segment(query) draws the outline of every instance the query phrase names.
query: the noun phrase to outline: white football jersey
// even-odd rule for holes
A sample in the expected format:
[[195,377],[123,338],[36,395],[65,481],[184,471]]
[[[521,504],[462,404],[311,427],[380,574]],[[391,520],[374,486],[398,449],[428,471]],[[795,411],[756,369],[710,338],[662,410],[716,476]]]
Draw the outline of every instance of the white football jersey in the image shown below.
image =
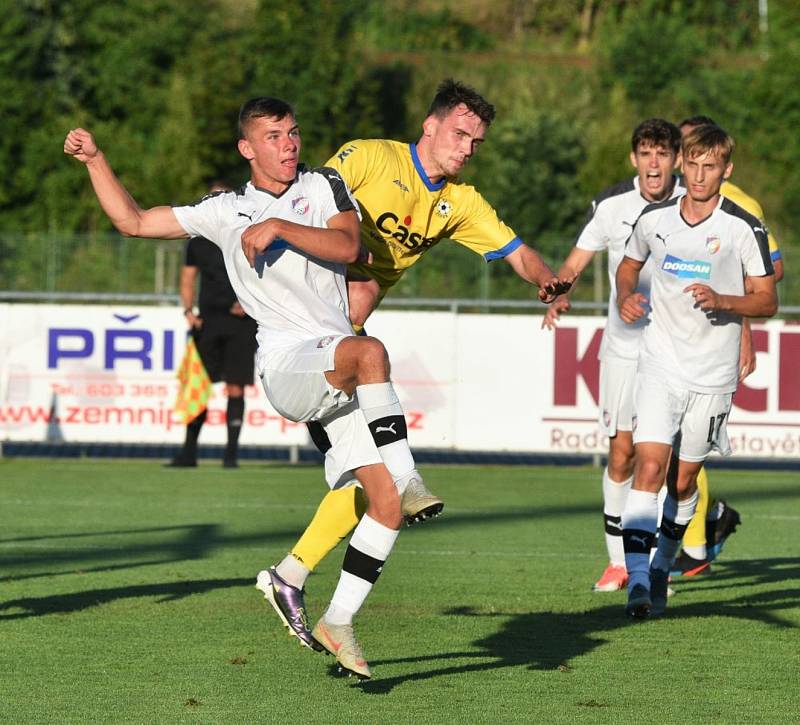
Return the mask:
[[[589,211],[587,221],[576,242],[576,247],[596,253],[608,249],[608,270],[610,289],[608,316],[598,357],[602,360],[620,360],[637,361],[641,334],[647,323],[646,318],[634,325],[625,324],[619,316],[616,301],[616,271],[625,254],[625,245],[641,212],[650,202],[641,194],[638,176],[608,188],[600,193],[593,201]],[[651,266],[646,263],[640,274],[639,291],[649,298],[650,290]],[[684,192],[679,177],[673,176],[672,198]]]
[[303,341],[334,335],[352,335],[345,278],[346,265],[318,259],[277,238],[257,259],[252,269],[241,248],[241,234],[251,225],[270,218],[277,218],[308,226],[326,228],[328,220],[341,212],[355,210],[359,217],[358,207],[338,172],[328,168],[308,169],[301,167],[295,180],[282,194],[277,195],[248,183],[237,191],[211,194],[192,205],[172,208],[178,220],[189,236],[202,236],[212,241],[221,248],[230,281],[243,308],[258,324],[259,370],[271,353]]
[[628,242],[625,255],[640,261],[652,260],[652,278],[650,323],[643,333],[638,366],[638,372],[656,375],[677,387],[699,393],[733,393],[737,386],[742,317],[729,313],[706,313],[696,307],[692,294],[683,290],[694,282],[708,285],[719,294],[740,296],[745,293],[744,278],[774,274],[770,256],[767,235],[762,222],[726,198],[721,196],[715,210],[703,221],[690,226],[682,217],[679,198],[648,206],[642,213]]

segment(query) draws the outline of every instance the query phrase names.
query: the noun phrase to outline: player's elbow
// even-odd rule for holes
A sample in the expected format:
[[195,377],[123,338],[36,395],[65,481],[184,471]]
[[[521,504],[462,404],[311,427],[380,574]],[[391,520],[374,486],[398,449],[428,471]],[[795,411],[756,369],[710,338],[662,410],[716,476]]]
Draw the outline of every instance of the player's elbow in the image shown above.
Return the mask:
[[123,217],[113,218],[111,220],[114,226],[120,234],[126,237],[135,237],[144,236],[142,230],[142,222],[139,213],[129,213]]
[[139,236],[138,231],[138,225],[131,224],[127,223],[114,223],[115,227],[120,234],[125,237],[135,237]]
[[767,294],[763,296],[759,311],[759,316],[767,318],[773,317],[778,312],[778,299],[777,294],[773,292],[772,294]]
[[359,237],[353,238],[349,235],[345,235],[346,242],[342,245],[340,250],[342,255],[341,261],[347,264],[355,263],[359,260],[361,249]]

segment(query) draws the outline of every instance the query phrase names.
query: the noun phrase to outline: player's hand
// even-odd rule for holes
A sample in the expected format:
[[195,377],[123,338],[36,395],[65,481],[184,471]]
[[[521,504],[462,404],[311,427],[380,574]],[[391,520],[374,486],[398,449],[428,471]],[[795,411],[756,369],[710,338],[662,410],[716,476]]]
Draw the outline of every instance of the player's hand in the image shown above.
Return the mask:
[[100,152],[91,133],[81,128],[70,130],[64,141],[64,153],[72,156],[83,163],[87,163]]
[[373,260],[373,254],[365,245],[361,244],[360,246],[358,258],[357,258],[356,262],[362,264],[372,264]]
[[202,318],[196,315],[192,312],[187,312],[185,315],[189,329],[190,330],[198,329],[198,330],[202,328],[203,322]]
[[753,372],[755,371],[757,363],[757,356],[752,344],[752,335],[743,333],[741,337],[738,382],[742,381]]
[[634,292],[623,299],[618,300],[618,307],[620,315],[623,321],[629,324],[634,323],[646,315],[646,311],[645,307],[649,302],[648,298],[644,295],[638,292]]
[[547,304],[551,303],[559,296],[568,292],[574,282],[575,278],[559,278],[555,276],[540,284],[538,295],[539,300]]
[[245,317],[246,313],[238,300],[236,300],[231,306],[229,310],[230,314],[239,317]]
[[548,308],[544,316],[541,327],[542,329],[546,328],[552,330],[556,329],[561,314],[567,312],[571,307],[569,299],[565,294],[556,298]]
[[703,284],[695,283],[684,288],[683,292],[691,293],[695,302],[695,306],[705,312],[712,312],[721,309],[721,296],[710,287]]
[[241,243],[242,249],[251,267],[255,267],[255,260],[258,255],[262,253],[279,237],[277,220],[271,218],[248,227],[241,235]]

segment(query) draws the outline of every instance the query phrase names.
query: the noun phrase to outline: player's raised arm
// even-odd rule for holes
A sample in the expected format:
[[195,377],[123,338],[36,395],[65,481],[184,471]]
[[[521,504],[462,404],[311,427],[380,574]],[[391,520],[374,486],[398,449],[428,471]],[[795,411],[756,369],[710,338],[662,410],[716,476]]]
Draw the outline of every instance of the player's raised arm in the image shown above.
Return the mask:
[[625,256],[618,267],[616,276],[617,296],[617,303],[620,315],[624,322],[631,324],[643,317],[646,311],[643,305],[647,304],[648,300],[646,296],[636,291],[639,280],[639,274],[644,262]]
[[65,138],[64,153],[73,157],[85,164],[96,194],[103,209],[117,230],[126,236],[168,239],[184,238],[188,236],[177,220],[170,206],[160,206],[146,210],[142,210],[113,172],[103,153],[98,147],[92,134],[84,129],[78,128],[70,131]]
[[356,262],[361,252],[359,220],[356,211],[345,211],[336,214],[328,220],[328,228],[313,227],[275,218],[271,218],[247,228],[242,235],[242,248],[251,265],[254,266],[256,256],[264,251],[276,239],[280,238],[311,255],[323,260],[344,263]]

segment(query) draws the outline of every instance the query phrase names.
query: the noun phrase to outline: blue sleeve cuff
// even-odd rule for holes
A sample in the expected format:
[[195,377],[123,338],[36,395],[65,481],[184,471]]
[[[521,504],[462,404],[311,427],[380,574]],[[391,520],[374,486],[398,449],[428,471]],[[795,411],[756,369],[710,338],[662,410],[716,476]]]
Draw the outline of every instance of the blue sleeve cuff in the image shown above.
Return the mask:
[[500,249],[491,251],[484,254],[484,258],[488,262],[498,259],[501,259],[506,257],[522,245],[522,241],[518,236],[515,237]]
[[781,253],[779,249],[772,252],[771,253],[771,261],[775,262],[781,259]]

